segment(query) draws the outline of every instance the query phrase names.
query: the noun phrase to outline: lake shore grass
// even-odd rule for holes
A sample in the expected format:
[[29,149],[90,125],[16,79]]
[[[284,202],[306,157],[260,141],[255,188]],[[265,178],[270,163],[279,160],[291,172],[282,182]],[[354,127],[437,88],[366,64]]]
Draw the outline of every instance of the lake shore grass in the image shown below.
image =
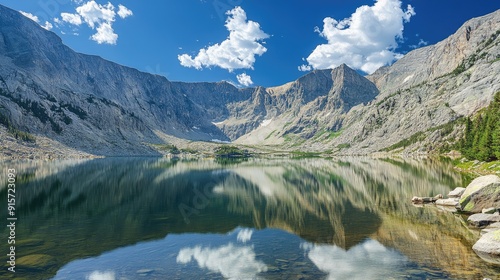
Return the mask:
[[500,161],[496,161],[486,162],[475,160],[468,160],[465,158],[456,159],[452,160],[454,167],[461,172],[468,173],[475,175],[484,175],[493,174],[500,175]]

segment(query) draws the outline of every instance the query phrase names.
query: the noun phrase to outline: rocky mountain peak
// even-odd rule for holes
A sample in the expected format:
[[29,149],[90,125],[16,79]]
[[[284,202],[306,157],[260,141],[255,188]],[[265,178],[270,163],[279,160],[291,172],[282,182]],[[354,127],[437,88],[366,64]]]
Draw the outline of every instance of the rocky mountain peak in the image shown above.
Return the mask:
[[423,47],[410,52],[402,58],[389,67],[384,67],[367,77],[376,84],[379,90],[386,92],[393,92],[399,87],[409,87],[417,85],[425,81],[434,79],[452,72],[463,63],[468,63],[467,60],[476,53],[480,52],[487,40],[494,39],[499,35],[494,35],[496,31],[500,30],[500,9],[490,14],[472,19],[466,22],[451,36],[434,45]]

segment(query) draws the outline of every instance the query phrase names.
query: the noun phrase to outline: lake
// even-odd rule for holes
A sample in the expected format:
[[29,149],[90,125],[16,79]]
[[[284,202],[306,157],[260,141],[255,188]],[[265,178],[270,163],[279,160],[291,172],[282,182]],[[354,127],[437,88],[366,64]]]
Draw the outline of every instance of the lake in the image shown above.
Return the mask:
[[[500,267],[485,263],[470,249],[479,236],[478,231],[467,227],[463,217],[432,206],[416,207],[410,203],[414,195],[433,196],[439,193],[446,194],[456,187],[469,183],[448,164],[432,159],[376,159],[356,157],[327,159],[256,159],[240,162],[217,161],[210,159],[192,161],[161,158],[113,158],[89,160],[39,161],[18,161],[1,163],[3,170],[13,167],[17,171],[16,196],[16,273],[7,272],[8,264],[3,260],[2,279],[88,279],[92,280],[125,279],[471,279],[496,278],[500,273]],[[0,193],[6,209],[7,177],[5,170],[0,178],[2,182]],[[3,256],[10,252],[5,238],[0,247]],[[6,224],[7,212],[3,209],[1,218]],[[9,236],[8,229],[3,225],[2,236]]]

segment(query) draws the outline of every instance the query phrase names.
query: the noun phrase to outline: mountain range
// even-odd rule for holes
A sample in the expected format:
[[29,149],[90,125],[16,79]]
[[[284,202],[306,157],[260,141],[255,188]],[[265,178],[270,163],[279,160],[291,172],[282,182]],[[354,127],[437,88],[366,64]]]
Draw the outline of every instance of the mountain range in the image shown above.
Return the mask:
[[[419,152],[433,151],[437,145],[455,140],[460,131],[459,118],[473,114],[490,103],[495,93],[500,91],[500,11],[469,20],[452,35],[439,43],[411,51],[392,65],[381,68],[371,75],[364,77],[344,64],[334,69],[313,71],[292,82],[276,87],[238,88],[227,82],[207,83],[190,83],[169,81],[165,77],[146,73],[105,60],[99,57],[77,53],[64,45],[59,37],[13,10],[0,5],[0,138],[3,156],[12,156],[26,150],[38,156],[52,149],[64,154],[69,151],[90,155],[116,156],[121,155],[159,155],[158,146],[175,143],[186,147],[195,142],[204,147],[210,142],[233,142],[241,145],[279,150],[295,150],[324,152],[336,154],[366,154],[380,151]],[[15,139],[16,131],[29,136],[30,141]]]

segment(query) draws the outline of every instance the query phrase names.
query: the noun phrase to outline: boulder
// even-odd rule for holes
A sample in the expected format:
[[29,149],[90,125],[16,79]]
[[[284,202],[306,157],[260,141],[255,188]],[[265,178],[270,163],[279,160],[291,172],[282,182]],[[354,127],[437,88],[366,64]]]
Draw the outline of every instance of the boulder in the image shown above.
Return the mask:
[[467,189],[462,187],[458,187],[453,190],[449,192],[448,197],[451,198],[460,198],[463,193]]
[[500,264],[500,229],[485,234],[473,245],[473,249],[479,257],[480,256],[484,260],[491,263]]
[[464,192],[461,196],[459,201],[462,210],[467,212],[476,213],[481,213],[482,209],[491,207],[500,208],[500,177],[493,175],[489,175],[485,176],[482,176],[475,179],[469,184]]
[[436,200],[435,204],[438,205],[447,206],[451,206],[455,207],[459,206],[459,202],[458,199],[454,198],[450,198],[446,199],[440,199]]
[[481,213],[477,214],[474,214],[468,217],[468,223],[476,227],[484,227],[489,225],[493,223],[500,222],[500,216],[498,213],[492,214],[485,214]]

